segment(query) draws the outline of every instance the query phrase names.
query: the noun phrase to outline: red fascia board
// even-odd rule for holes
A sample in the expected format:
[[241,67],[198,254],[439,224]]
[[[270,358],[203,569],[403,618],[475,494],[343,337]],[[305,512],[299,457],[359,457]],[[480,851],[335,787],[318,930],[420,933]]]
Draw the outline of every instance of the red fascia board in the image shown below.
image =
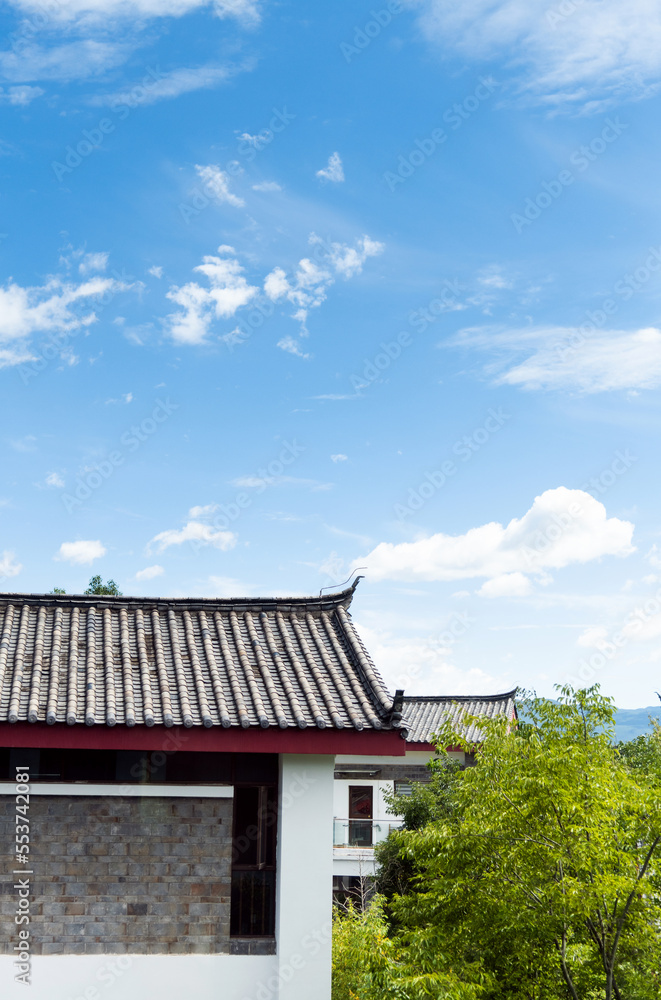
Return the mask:
[[405,755],[407,746],[398,731],[317,729],[259,729],[183,727],[144,726],[126,727],[48,725],[43,723],[0,723],[0,747],[20,747],[74,749],[159,750],[164,752],[183,751],[301,754],[346,754]]

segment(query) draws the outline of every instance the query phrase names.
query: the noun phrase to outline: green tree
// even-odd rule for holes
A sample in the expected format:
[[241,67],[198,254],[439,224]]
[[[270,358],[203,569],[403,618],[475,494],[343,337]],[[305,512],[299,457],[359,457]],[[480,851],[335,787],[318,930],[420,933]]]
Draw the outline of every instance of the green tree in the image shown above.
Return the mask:
[[384,794],[388,813],[402,818],[402,829],[394,832],[375,847],[375,857],[378,866],[375,881],[375,890],[389,900],[396,894],[402,895],[416,889],[413,864],[402,848],[402,832],[421,829],[430,823],[449,818],[453,810],[453,795],[457,776],[462,769],[457,760],[445,754],[437,756],[427,765],[430,771],[429,783],[413,782],[410,795]]
[[384,913],[385,900],[378,894],[366,910],[360,911],[350,903],[344,909],[337,908],[334,914],[332,1000],[478,1000],[485,995],[488,985],[488,977],[480,973],[474,983],[463,981],[443,960],[442,951],[434,950],[431,962],[428,949],[420,949],[415,946],[403,949],[389,934],[388,922]]
[[91,578],[88,587],[84,592],[85,595],[96,595],[123,596],[114,580],[110,579],[104,584],[100,575],[96,575]]
[[56,587],[54,587],[52,591],[49,593],[56,595],[64,595],[66,594],[66,590],[62,588]]
[[[655,766],[638,764],[612,744],[614,723],[612,703],[595,688],[578,692],[562,687],[557,702],[531,697],[523,704],[525,720],[512,733],[505,720],[475,720],[486,733],[474,767],[464,770],[455,781],[449,815],[397,836],[400,853],[412,866],[417,891],[396,895],[390,906],[396,929],[395,946],[405,964],[433,967],[436,952],[438,969],[452,968],[466,984],[480,983],[478,971],[492,979],[488,996],[500,1000],[546,1000],[550,998],[617,1000],[648,1000],[661,996],[658,968],[661,951],[661,778]],[[463,734],[446,727],[438,736],[438,746],[467,746]]]

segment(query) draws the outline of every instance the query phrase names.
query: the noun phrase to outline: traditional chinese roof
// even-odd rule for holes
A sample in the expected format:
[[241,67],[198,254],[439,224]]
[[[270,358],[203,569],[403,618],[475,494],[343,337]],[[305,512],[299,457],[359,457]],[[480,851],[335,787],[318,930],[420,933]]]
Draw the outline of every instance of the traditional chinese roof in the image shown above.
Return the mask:
[[488,696],[467,696],[405,697],[403,703],[404,726],[407,731],[406,743],[430,743],[433,735],[448,720],[457,726],[469,740],[479,741],[483,735],[478,725],[473,723],[467,727],[461,723],[464,714],[491,718],[502,715],[509,719],[516,718],[515,696],[517,688],[507,693]]
[[319,598],[165,599],[115,597],[5,594],[0,596],[0,722],[45,722],[55,724],[238,727],[385,729],[400,728],[400,713],[355,630],[348,610],[355,586],[349,589]]

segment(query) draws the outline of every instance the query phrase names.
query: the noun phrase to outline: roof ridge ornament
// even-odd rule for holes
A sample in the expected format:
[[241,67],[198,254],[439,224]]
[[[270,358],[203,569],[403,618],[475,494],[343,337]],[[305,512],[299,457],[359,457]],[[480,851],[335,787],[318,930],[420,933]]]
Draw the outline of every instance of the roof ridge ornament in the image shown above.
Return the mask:
[[[340,584],[335,583],[327,586],[320,589],[319,594],[319,598],[321,598],[324,590],[329,590],[337,586],[344,587],[352,578],[352,577],[362,569],[367,569],[367,567],[357,567],[344,582]],[[353,594],[359,582],[359,581],[365,578],[363,575],[358,575],[349,588]],[[340,589],[339,594],[343,593]]]

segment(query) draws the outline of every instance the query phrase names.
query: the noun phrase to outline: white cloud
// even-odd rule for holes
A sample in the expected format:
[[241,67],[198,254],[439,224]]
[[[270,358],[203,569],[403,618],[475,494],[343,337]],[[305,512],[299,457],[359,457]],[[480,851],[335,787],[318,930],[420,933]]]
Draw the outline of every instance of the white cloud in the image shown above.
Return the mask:
[[303,359],[308,359],[312,356],[308,353],[303,351],[298,341],[290,335],[288,335],[278,340],[277,345],[281,350]]
[[[319,307],[326,300],[328,288],[336,281],[338,276],[348,279],[360,273],[366,260],[383,252],[384,245],[365,235],[356,241],[354,247],[340,243],[327,244],[312,232],[308,241],[314,247],[321,263],[305,258],[301,259],[291,280],[282,268],[276,267],[264,280],[264,290],[268,298],[274,301],[285,299],[296,307],[292,317],[301,323],[301,336],[308,335],[306,323],[310,309]],[[293,353],[300,353],[300,349],[294,351],[295,343],[292,338],[285,338],[278,346]]]
[[[211,287],[207,288],[194,281],[182,286],[171,286],[166,297],[182,308],[166,317],[165,323],[170,336],[179,343],[197,344],[204,343],[211,331],[215,319],[229,318],[253,300],[259,291],[258,287],[249,284],[231,246],[222,245],[218,249],[219,256],[206,256],[194,270],[206,276]],[[309,310],[320,306],[326,298],[329,287],[340,277],[348,279],[360,274],[366,260],[381,253],[385,246],[367,236],[360,237],[353,245],[338,243],[327,244],[312,232],[309,239],[322,263],[305,258],[299,261],[291,281],[281,267],[274,268],[264,279],[264,292],[271,301],[287,300],[296,307],[293,315],[302,325],[302,335],[307,335],[306,322]],[[306,357],[295,337],[283,337],[277,346],[301,357]],[[228,343],[240,342],[240,338],[233,332],[223,336]]]
[[163,567],[159,565],[152,565],[141,570],[136,573],[135,578],[140,581],[146,580],[150,580],[163,575],[165,571]]
[[25,85],[11,86],[7,91],[0,87],[0,103],[18,106],[28,106],[32,101],[44,94],[43,88]]
[[36,450],[36,443],[37,439],[36,436],[30,434],[17,439],[12,439],[10,442],[11,447],[18,452],[32,452]]
[[188,516],[191,519],[197,519],[203,517],[207,517],[213,514],[218,509],[218,505],[214,503],[211,504],[194,506],[189,509]]
[[[75,22],[79,24],[104,24],[111,20],[125,19],[129,21],[151,18],[181,17],[196,10],[210,8],[217,17],[224,18],[232,17],[247,24],[256,23],[259,19],[259,3],[255,0],[60,0],[48,6],[48,18],[55,22]],[[19,10],[28,14],[38,12],[43,18],[43,0],[11,0],[11,5]]]
[[655,93],[661,74],[661,7],[653,0],[578,0],[564,4],[547,0],[467,0],[460,4],[439,0],[408,0],[409,5],[421,9],[421,25],[427,36],[439,44],[445,52],[456,52],[460,57],[483,61],[498,58],[506,59],[514,71],[520,92],[561,109],[579,107],[588,111],[602,111],[610,101]]
[[210,546],[226,551],[234,547],[237,541],[237,535],[230,531],[214,530],[211,526],[191,519],[182,529],[170,529],[157,534],[148,544],[148,550],[153,545],[157,545],[159,553],[174,545],[180,545],[190,541],[195,547]]
[[347,461],[348,457],[347,455],[340,453],[336,454],[333,454],[330,456],[332,461],[335,463]]
[[85,276],[94,272],[101,272],[106,271],[109,257],[109,252],[95,252],[85,254],[79,264],[78,267],[80,274]]
[[529,594],[533,589],[530,579],[520,572],[513,572],[492,578],[484,583],[477,592],[479,596],[490,598],[525,596]]
[[181,67],[148,80],[145,85],[137,84],[124,90],[95,96],[90,99],[89,103],[94,106],[111,106],[126,105],[130,108],[152,104],[162,100],[173,99],[183,94],[202,89],[209,89],[224,83],[237,72],[236,68],[231,68],[210,64],[197,67]]
[[54,488],[64,488],[65,483],[61,476],[57,472],[53,472],[48,474],[45,481],[47,486]]
[[4,579],[13,577],[19,574],[23,568],[21,564],[16,562],[14,553],[8,550],[4,550],[0,559],[0,579]]
[[334,152],[329,158],[327,166],[317,171],[316,176],[325,181],[329,181],[335,183],[340,183],[344,181],[345,177],[341,158],[337,152]]
[[606,555],[627,556],[635,550],[631,543],[634,526],[630,522],[607,517],[605,506],[583,491],[558,487],[539,495],[522,518],[514,518],[506,526],[493,522],[471,529],[463,535],[453,536],[440,533],[411,542],[397,544],[381,543],[369,554],[354,561],[352,568],[365,565],[372,580],[445,581],[483,577],[491,580],[513,574],[532,574],[548,580],[548,571],[579,563],[585,563]]
[[281,475],[276,476],[244,476],[233,479],[231,483],[234,487],[241,488],[254,488],[262,491],[265,487],[287,485],[308,488],[313,492],[326,491],[332,488],[333,484],[311,479]]
[[79,541],[62,543],[58,552],[54,558],[57,561],[66,561],[75,564],[91,564],[94,560],[104,556],[107,550],[99,540],[83,540]]
[[10,50],[0,51],[0,73],[4,79],[16,83],[24,83],[37,80],[53,80],[64,82],[96,76],[123,63],[134,47],[118,42],[98,41],[91,39],[84,39],[47,48],[34,44],[22,45],[19,52]]
[[153,266],[148,269],[148,273],[158,279],[162,277],[164,268],[161,266]]
[[272,181],[265,181],[252,185],[252,189],[259,192],[274,192],[281,191],[282,189],[281,185],[276,182]]
[[105,401],[105,405],[130,404],[133,400],[133,394],[130,392],[124,394],[119,398],[110,398]]
[[78,285],[63,281],[58,277],[50,278],[43,286],[23,287],[10,280],[4,287],[0,287],[0,367],[18,364],[32,357],[27,340],[33,333],[66,332],[89,326],[98,319],[92,308],[84,317],[77,314],[72,309],[77,303],[100,298],[104,294],[112,294],[135,287],[120,281],[96,276]]
[[[455,346],[467,346],[495,354],[498,360],[487,366],[487,372],[493,376],[497,384],[515,385],[525,389],[570,390],[588,394],[600,392],[658,388],[661,384],[661,329],[647,328],[632,332],[617,330],[581,333],[578,329],[558,327],[507,330],[483,328],[462,331],[452,342]],[[523,354],[528,355],[522,361],[512,359]]]
[[583,648],[601,648],[608,637],[608,631],[605,627],[599,626],[588,628],[577,637],[577,644]]
[[195,168],[198,175],[204,183],[206,191],[213,196],[219,204],[227,203],[235,207],[242,207],[245,203],[243,199],[232,193],[229,189],[229,174],[222,170],[217,165],[205,165],[207,166],[196,165]]
[[649,561],[650,565],[656,568],[661,568],[661,550],[655,542],[646,554],[645,558]]
[[428,695],[432,693],[459,695],[494,693],[507,689],[510,679],[500,679],[476,667],[460,667],[455,664],[452,647],[443,644],[438,635],[431,634],[426,637],[396,635],[389,631],[385,616],[380,627],[370,627],[363,622],[356,623],[360,633],[381,673],[391,690],[403,688],[408,695]]
[[206,340],[215,319],[226,318],[234,315],[238,309],[247,304],[258,292],[257,287],[249,285],[243,274],[243,269],[234,256],[233,248],[222,245],[217,251],[224,256],[205,256],[202,264],[193,269],[207,278],[210,287],[206,288],[193,281],[181,287],[171,286],[166,297],[181,307],[180,311],[169,315],[166,319],[166,326],[171,337],[178,343],[199,344]]

